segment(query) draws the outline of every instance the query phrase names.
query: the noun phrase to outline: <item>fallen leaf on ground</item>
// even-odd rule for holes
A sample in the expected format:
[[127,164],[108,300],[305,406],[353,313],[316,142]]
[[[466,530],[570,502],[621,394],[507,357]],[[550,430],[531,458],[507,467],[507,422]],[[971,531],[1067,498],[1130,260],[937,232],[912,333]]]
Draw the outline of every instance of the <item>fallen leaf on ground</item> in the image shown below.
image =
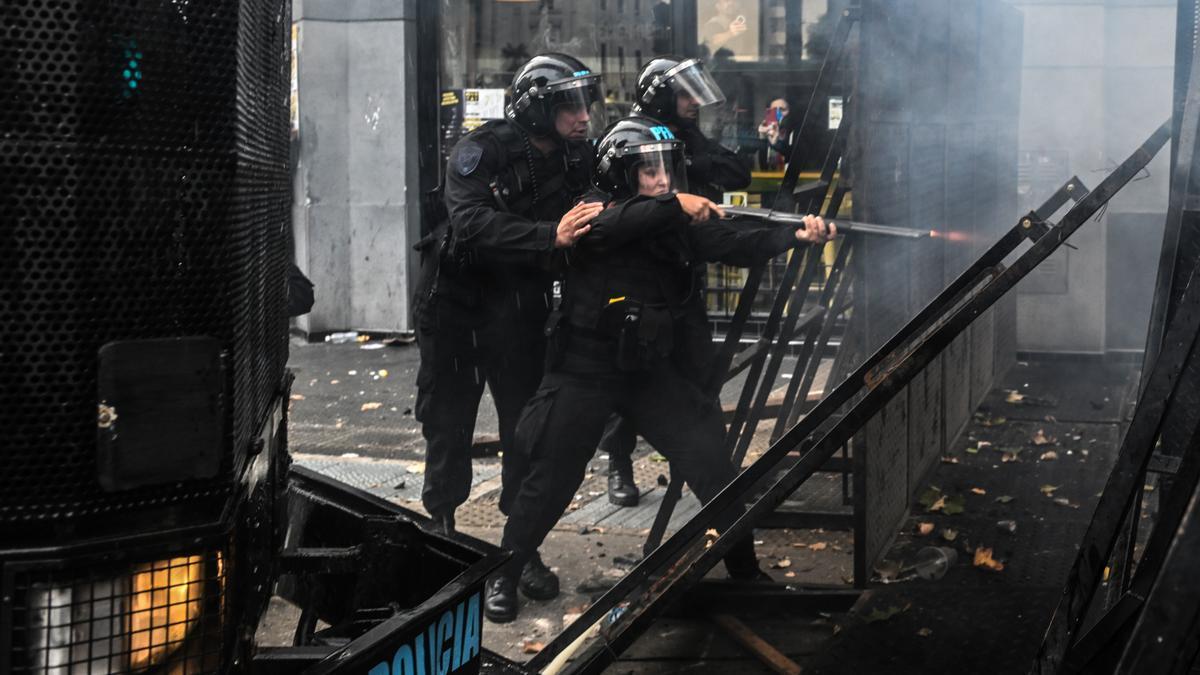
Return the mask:
[[657,462],[665,462],[667,461],[666,457],[659,453],[655,452],[649,456],[650,461]]
[[416,474],[423,474],[425,471],[425,463],[419,463],[408,467],[407,470],[409,473]]
[[796,576],[795,572],[789,571],[784,574],[785,577],[792,578]]
[[1039,446],[1054,443],[1056,439],[1045,435],[1044,429],[1039,429],[1032,438],[1033,444]]
[[[943,456],[940,458],[942,463],[951,464],[958,464],[959,462],[958,458],[951,456]],[[970,450],[968,448],[968,453]]]
[[964,449],[967,454],[978,454],[979,448],[975,446],[971,446]]
[[941,511],[945,507],[946,503],[946,496],[942,496],[927,508],[927,512],[934,512]]
[[381,378],[386,378],[388,375],[388,371],[385,369],[379,369],[381,370],[377,371],[377,375]]
[[988,427],[1000,426],[1006,423],[1007,419],[1003,417],[985,417],[980,420],[981,426]]
[[1009,495],[1003,495],[996,498],[995,501],[1002,504],[1006,504],[1011,502],[1015,499]]
[[367,411],[376,410],[384,405],[380,402],[368,402],[362,404],[361,409],[363,411]]
[[1056,451],[1051,450],[1043,453],[1039,458],[1042,461],[1049,461],[1058,459],[1058,455]]
[[718,537],[720,533],[716,529],[710,528],[705,531],[705,536]]
[[934,524],[931,522],[920,522],[917,527],[917,531],[920,536],[926,536],[932,533],[934,529]]
[[1062,506],[1078,509],[1080,505],[1070,502],[1069,498],[1063,497],[1058,497],[1053,500],[1055,504]]
[[1040,490],[1043,495],[1050,496],[1058,489],[1058,486],[1047,484],[1045,484],[1040,487]]
[[1021,449],[1017,448],[1004,448],[999,450],[1002,452],[1001,461],[1003,463],[1018,462]]
[[292,394],[290,397],[291,400],[305,400],[305,396],[303,394],[295,393],[297,394]]
[[828,544],[824,542],[817,542],[809,545],[809,549],[813,551],[819,551],[827,549]]
[[1004,564],[992,557],[993,549],[981,546],[975,550],[973,565],[990,571],[998,572],[1004,570]]
[[996,525],[998,530],[1007,534],[1015,534],[1017,527],[1016,521],[1012,520],[999,520]]
[[917,502],[928,509],[940,499],[942,495],[940,489],[935,486],[931,486],[922,492]]
[[970,491],[974,494],[979,495],[984,495],[986,494],[986,490],[977,487],[973,487]]
[[958,532],[951,528],[944,528],[941,533],[941,538],[948,542],[952,542],[956,540],[958,536]]
[[933,634],[930,628],[925,627],[917,630],[917,635],[921,637],[927,637]]
[[525,639],[522,642],[522,651],[527,654],[535,654],[543,650],[545,646],[542,642]]
[[983,450],[988,449],[992,447],[992,443],[988,441],[979,440],[976,445],[979,450]]
[[1015,403],[1013,404],[1021,403],[1025,397],[1016,390],[1009,390],[1005,400],[1009,403]]
[[874,609],[866,618],[866,623],[874,623],[888,620],[908,610],[911,605],[905,605],[904,607],[894,606],[890,606],[885,609]]
[[783,569],[791,566],[792,562],[787,558],[783,558],[772,564],[770,568],[777,569]]
[[946,498],[942,512],[948,515],[957,515],[963,513],[965,510],[965,498],[961,495],[956,495],[947,499]]

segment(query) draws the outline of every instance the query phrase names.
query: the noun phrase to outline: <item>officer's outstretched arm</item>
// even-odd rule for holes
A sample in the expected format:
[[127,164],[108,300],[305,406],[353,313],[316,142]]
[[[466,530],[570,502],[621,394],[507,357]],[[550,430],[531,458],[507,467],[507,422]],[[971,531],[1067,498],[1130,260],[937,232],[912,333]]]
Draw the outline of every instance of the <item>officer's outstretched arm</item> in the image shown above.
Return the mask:
[[607,253],[638,239],[653,237],[671,229],[685,226],[691,220],[673,194],[656,197],[636,197],[615,203],[594,218],[589,233],[577,241],[577,248],[584,252]]
[[726,221],[713,219],[692,225],[688,230],[693,249],[699,258],[707,262],[720,262],[734,266],[749,267],[760,263],[803,244],[797,239],[795,230],[788,227],[760,228],[748,228],[735,226]]

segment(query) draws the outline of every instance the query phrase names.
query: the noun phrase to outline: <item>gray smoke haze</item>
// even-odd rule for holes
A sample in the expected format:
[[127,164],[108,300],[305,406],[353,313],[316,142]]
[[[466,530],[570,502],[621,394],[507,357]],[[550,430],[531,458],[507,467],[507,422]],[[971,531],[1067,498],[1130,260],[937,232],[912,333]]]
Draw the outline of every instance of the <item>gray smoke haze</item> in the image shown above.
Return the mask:
[[[1024,14],[1024,57],[1020,127],[1022,207],[1027,208],[1049,194],[1055,180],[1075,173],[1091,188],[1170,115],[1174,53],[1175,2],[1145,1],[1056,4],[1023,1],[1012,3]],[[1020,286],[1018,335],[1020,348],[1039,351],[1107,352],[1141,349],[1144,341],[1167,202],[1168,180],[1168,152],[1162,152],[1139,179],[1126,187],[1112,202],[1103,218],[1082,228],[1071,241],[1079,250],[1058,252],[1046,268]]]

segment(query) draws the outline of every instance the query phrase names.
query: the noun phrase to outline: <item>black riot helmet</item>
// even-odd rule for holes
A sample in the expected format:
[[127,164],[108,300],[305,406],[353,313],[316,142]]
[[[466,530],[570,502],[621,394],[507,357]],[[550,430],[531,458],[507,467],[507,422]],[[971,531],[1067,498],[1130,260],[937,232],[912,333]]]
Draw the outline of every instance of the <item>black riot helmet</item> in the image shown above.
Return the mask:
[[701,59],[684,59],[672,56],[657,56],[643,66],[639,73],[637,81],[637,96],[633,108],[634,113],[672,122],[689,122],[681,119],[677,113],[677,99],[681,94],[690,97],[698,109],[726,101],[722,91],[710,74],[705,69]]
[[669,192],[686,192],[686,157],[684,144],[660,121],[637,115],[621,119],[607,129],[598,144],[594,179],[598,188],[608,193],[615,199],[624,199],[640,194],[652,196]]
[[577,59],[566,54],[550,53],[535,56],[516,72],[512,85],[512,100],[505,110],[506,117],[529,134],[563,139],[557,132],[555,123],[558,110],[563,107],[581,108],[590,114],[588,137],[595,137],[591,130],[604,129],[604,93],[600,75],[593,72]]

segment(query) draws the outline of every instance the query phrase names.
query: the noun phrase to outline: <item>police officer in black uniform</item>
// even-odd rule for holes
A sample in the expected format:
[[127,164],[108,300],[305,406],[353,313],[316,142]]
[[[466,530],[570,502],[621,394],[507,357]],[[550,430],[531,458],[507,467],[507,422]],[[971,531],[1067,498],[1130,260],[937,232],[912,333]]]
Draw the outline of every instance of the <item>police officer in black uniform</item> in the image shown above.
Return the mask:
[[[685,59],[673,56],[657,56],[643,66],[637,79],[637,98],[633,107],[634,114],[650,117],[666,123],[676,137],[683,142],[687,158],[687,178],[690,191],[715,202],[722,201],[722,192],[746,188],[751,182],[750,171],[734,152],[707,138],[697,125],[700,109],[725,102],[725,97],[719,86],[705,69],[700,59]],[[636,444],[636,436],[629,422],[616,415],[607,424],[599,449],[609,454],[608,493],[610,502],[624,506],[635,506],[639,499],[639,491],[634,482],[631,456]],[[697,375],[703,377],[707,374],[708,364],[703,364]],[[696,274],[703,275],[703,267],[697,267]]]
[[[617,412],[662,453],[703,502],[712,499],[737,473],[723,447],[724,427],[717,398],[699,385],[694,374],[697,363],[710,361],[712,346],[703,299],[695,284],[694,267],[709,260],[749,267],[806,242],[824,242],[836,232],[819,218],[809,216],[803,229],[738,227],[718,219],[723,213],[711,200],[685,192],[684,147],[660,121],[631,116],[615,124],[599,143],[595,181],[616,200],[592,221],[592,229],[570,253],[561,308],[551,315],[548,369],[536,394],[523,411],[516,432],[517,450],[531,458],[531,469],[510,508],[501,543],[514,557],[486,583],[485,616],[498,623],[517,617],[517,575],[573,499],[608,418]],[[751,537],[744,539],[724,558],[732,578],[761,579]]]
[[[599,75],[574,58],[560,53],[536,56],[515,73],[506,119],[485,124],[462,139],[450,154],[444,190],[448,222],[424,240],[424,256],[437,270],[424,269],[414,304],[421,357],[416,412],[428,448],[422,502],[441,530],[453,531],[455,509],[469,497],[472,475],[470,450],[478,407],[485,382],[496,404],[503,455],[500,510],[506,512],[528,469],[527,459],[513,449],[513,430],[520,413],[541,379],[545,347],[543,329],[550,307],[556,260],[584,234],[600,206],[577,202],[590,187],[592,152],[586,140],[597,107],[604,105]],[[528,596],[546,600],[558,594],[558,579],[534,554],[521,575],[521,588]]]

